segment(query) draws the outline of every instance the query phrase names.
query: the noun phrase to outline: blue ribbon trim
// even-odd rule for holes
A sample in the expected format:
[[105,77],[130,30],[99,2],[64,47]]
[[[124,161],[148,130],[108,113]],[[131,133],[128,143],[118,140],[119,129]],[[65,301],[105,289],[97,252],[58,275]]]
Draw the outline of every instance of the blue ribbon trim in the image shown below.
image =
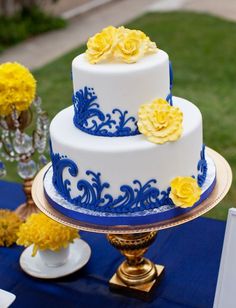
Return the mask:
[[113,216],[107,217],[109,216],[98,216],[85,214],[73,211],[64,207],[57,203],[49,196],[44,188],[45,197],[49,203],[55,210],[68,217],[85,223],[89,223],[99,225],[113,226],[118,225],[142,225],[160,222],[182,215],[191,211],[203,202],[210,195],[214,188],[216,183],[216,176],[212,183],[207,189],[201,196],[200,200],[194,204],[191,208],[184,208],[176,207],[167,211],[153,214],[149,214],[144,216]]

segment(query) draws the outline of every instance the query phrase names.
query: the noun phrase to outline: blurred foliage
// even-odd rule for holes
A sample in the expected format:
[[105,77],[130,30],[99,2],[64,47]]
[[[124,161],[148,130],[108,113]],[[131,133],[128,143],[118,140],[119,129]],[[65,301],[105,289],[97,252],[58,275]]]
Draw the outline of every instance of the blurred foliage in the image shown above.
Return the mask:
[[0,52],[6,48],[23,40],[29,37],[45,32],[52,30],[59,29],[65,27],[66,21],[61,18],[50,15],[44,12],[43,10],[36,6],[30,7],[25,7],[17,13],[10,17],[6,16],[0,16]]
[[[21,6],[22,7],[26,7],[30,8],[28,7],[38,6],[42,7],[45,3],[46,2],[50,2],[55,3],[59,1],[60,0],[46,0],[48,1],[42,0],[17,0],[17,4]],[[9,0],[4,0],[7,1]]]

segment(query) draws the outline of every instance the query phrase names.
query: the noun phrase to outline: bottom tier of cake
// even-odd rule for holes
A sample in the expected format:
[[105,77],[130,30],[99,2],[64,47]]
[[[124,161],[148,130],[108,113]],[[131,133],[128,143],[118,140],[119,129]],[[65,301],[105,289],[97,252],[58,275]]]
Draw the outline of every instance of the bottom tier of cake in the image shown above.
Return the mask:
[[45,177],[45,193],[50,203],[60,211],[70,217],[83,221],[104,224],[136,224],[165,219],[181,214],[189,210],[176,207],[170,197],[170,182],[177,177],[194,177],[202,190],[201,198],[195,206],[208,196],[214,187],[215,179],[215,169],[213,161],[205,155],[205,149],[202,136],[202,118],[199,109],[189,101],[181,98],[173,97],[173,105],[178,106],[183,113],[183,132],[180,139],[174,142],[168,142],[164,144],[155,144],[150,142],[142,135],[126,137],[105,137],[89,135],[76,128],[73,123],[73,108],[70,107],[60,112],[53,120],[50,127],[52,169],[49,169]]
[[[76,205],[66,200],[60,195],[52,184],[53,173],[53,169],[51,166],[46,173],[44,179],[44,190],[46,198],[52,207],[66,216],[83,222],[104,226],[109,226],[120,225],[124,226],[129,225],[144,225],[168,220],[188,212],[202,203],[210,194],[214,188],[216,181],[216,170],[214,162],[210,157],[206,155],[206,158],[208,169],[206,178],[202,187],[202,192],[200,200],[191,207],[185,208],[176,207],[173,203],[159,205],[158,202],[154,203],[155,197],[152,192],[151,188],[147,189],[147,193],[150,192],[144,196],[151,201],[152,199],[152,208],[150,207],[141,211],[136,211],[125,213],[118,213],[120,212],[113,213],[98,211]],[[128,202],[132,202],[132,193],[130,196],[126,195],[127,199],[127,205],[129,206]]]

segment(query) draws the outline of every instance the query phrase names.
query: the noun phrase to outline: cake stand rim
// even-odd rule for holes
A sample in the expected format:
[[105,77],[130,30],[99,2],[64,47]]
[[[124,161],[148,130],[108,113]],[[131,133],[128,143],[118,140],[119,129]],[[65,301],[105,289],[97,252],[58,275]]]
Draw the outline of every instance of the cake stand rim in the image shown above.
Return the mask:
[[126,225],[105,226],[82,222],[68,217],[55,210],[48,202],[44,194],[43,185],[43,181],[44,175],[51,163],[49,163],[41,169],[35,178],[32,187],[32,197],[37,207],[46,215],[54,220],[67,226],[75,228],[80,230],[98,233],[123,234],[130,234],[147,232],[156,231],[180,225],[199,217],[214,208],[225,196],[229,190],[232,182],[232,171],[230,165],[224,157],[214,150],[208,147],[206,147],[207,154],[213,159],[216,167],[216,184],[212,192],[209,197],[191,211],[186,213],[164,221],[150,224],[124,226]]

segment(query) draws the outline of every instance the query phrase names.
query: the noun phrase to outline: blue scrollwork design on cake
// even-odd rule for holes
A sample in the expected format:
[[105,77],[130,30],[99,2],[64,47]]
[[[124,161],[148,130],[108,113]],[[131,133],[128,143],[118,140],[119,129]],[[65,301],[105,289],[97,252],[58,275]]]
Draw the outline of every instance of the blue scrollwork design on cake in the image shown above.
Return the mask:
[[167,189],[167,191],[161,191],[154,186],[157,181],[154,179],[152,179],[143,185],[140,181],[136,180],[132,181],[132,186],[128,185],[122,185],[120,188],[121,195],[114,199],[111,195],[107,194],[104,197],[105,201],[103,205],[103,209],[107,212],[112,211],[112,212],[123,213],[135,212],[157,208],[163,205],[173,205],[173,201],[169,198],[170,188]]
[[167,97],[166,100],[172,107],[173,105],[172,93],[170,92]]
[[88,170],[86,173],[91,182],[91,183],[87,180],[80,180],[77,182],[77,186],[78,190],[80,193],[77,197],[73,198],[70,198],[70,202],[74,204],[95,210],[95,209],[99,208],[99,205],[104,203],[104,199],[102,196],[103,191],[110,186],[107,182],[102,183],[101,180],[101,175],[100,173],[96,173]]
[[[140,134],[137,126],[136,119],[132,116],[128,116],[128,111],[121,111],[120,109],[116,108],[112,110],[112,114],[105,114],[99,109],[98,98],[95,93],[93,88],[85,87],[81,89],[73,95],[74,113],[74,125],[83,131],[90,134],[94,135],[110,137],[115,137],[128,136]],[[118,115],[115,117],[113,117],[114,114]]]
[[170,82],[170,90],[172,90],[173,86],[173,80],[174,78],[172,64],[170,60],[169,62],[169,68]]
[[[165,191],[160,191],[156,186],[157,182],[156,179],[152,179],[143,184],[138,180],[134,180],[131,185],[122,185],[120,188],[120,195],[115,198],[106,191],[111,185],[107,182],[102,182],[100,173],[97,173],[90,170],[86,171],[86,179],[80,179],[77,183],[78,194],[75,198],[71,197],[71,183],[69,179],[63,179],[63,174],[66,169],[70,175],[70,176],[75,177],[79,175],[79,168],[73,161],[66,156],[55,153],[54,154],[50,143],[51,156],[53,172],[53,176],[52,181],[54,186],[58,192],[64,199],[77,206],[83,207],[83,208],[100,212],[115,213],[129,213],[152,209],[167,205],[174,207],[173,203],[169,196],[170,191],[170,187]],[[200,155],[200,159],[197,166],[198,172],[197,180],[200,187],[202,187],[205,181],[207,174],[207,162],[205,156],[205,145],[203,145]]]
[[91,171],[87,171],[86,175],[90,177],[90,181],[81,179],[77,183],[77,188],[80,193],[76,198],[72,198],[70,193],[71,189],[71,183],[69,179],[63,180],[63,170],[68,169],[69,174],[73,177],[77,176],[79,172],[77,165],[70,159],[65,156],[61,156],[60,154],[51,152],[51,156],[53,172],[52,182],[57,191],[62,195],[64,199],[74,204],[82,206],[87,208],[88,207],[91,209],[95,209],[99,204],[105,202],[101,195],[104,189],[109,187],[109,183],[102,183],[100,178],[101,174],[99,173],[95,173]]
[[[131,136],[140,134],[137,125],[137,120],[132,116],[128,116],[128,110],[122,111],[117,108],[113,109],[111,114],[105,114],[99,109],[98,98],[95,93],[93,88],[85,87],[81,89],[73,95],[74,113],[73,121],[75,126],[81,130],[87,133],[94,135],[108,137],[114,137]],[[170,92],[166,98],[166,99],[172,106],[172,93]]]
[[202,187],[206,179],[207,175],[207,162],[205,156],[205,146],[203,143],[202,149],[200,153],[200,159],[198,163],[197,170],[198,170],[198,174],[197,178],[198,184],[201,188]]
[[105,192],[110,187],[109,183],[101,181],[101,174],[88,170],[86,173],[86,179],[81,179],[77,182],[78,196],[72,198],[70,193],[71,189],[70,190],[71,183],[69,179],[63,180],[63,171],[67,169],[71,176],[75,177],[79,174],[79,170],[76,164],[70,159],[57,153],[55,155],[51,149],[51,157],[53,169],[53,185],[63,198],[73,204],[84,208],[101,212],[114,213],[125,213],[141,211],[156,208],[165,205],[169,205],[174,206],[172,200],[169,198],[170,188],[165,191],[161,191],[154,185],[158,182],[153,178],[143,185],[140,181],[136,180],[133,181],[132,185],[121,185],[120,190],[121,194],[116,198]]
[[169,68],[170,84],[170,92],[167,97],[166,99],[172,107],[173,105],[172,93],[173,83],[173,70],[171,61],[169,61]]
[[[52,161],[53,175],[52,180],[53,184],[62,195],[67,201],[70,197],[70,191],[71,191],[70,187],[71,183],[69,179],[63,180],[63,170],[68,167],[68,171],[70,175],[74,177],[77,176],[78,172],[78,168],[76,164],[65,156],[61,156],[59,153],[54,154],[51,149],[51,157]],[[51,148],[51,142],[50,144],[50,150]]]

